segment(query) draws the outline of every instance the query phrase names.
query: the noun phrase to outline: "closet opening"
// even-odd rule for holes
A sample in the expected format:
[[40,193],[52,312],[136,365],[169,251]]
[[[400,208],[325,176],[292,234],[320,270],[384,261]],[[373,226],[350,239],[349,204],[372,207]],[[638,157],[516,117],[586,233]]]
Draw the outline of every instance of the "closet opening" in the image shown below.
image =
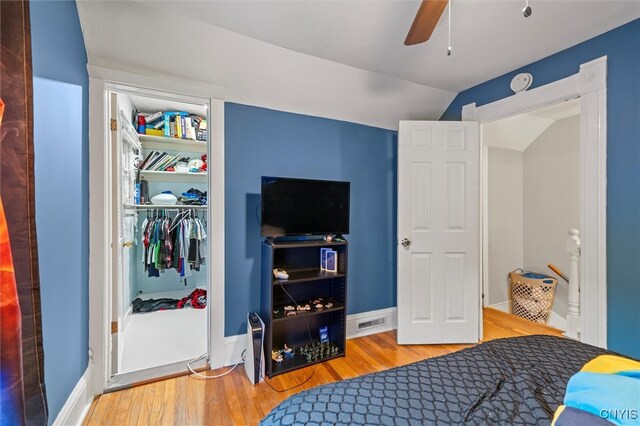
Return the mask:
[[211,239],[209,202],[210,182],[208,166],[211,150],[211,101],[207,99],[137,88],[115,85],[107,91],[110,142],[111,235],[111,244],[110,317],[110,344],[108,368],[107,390],[114,390],[137,383],[189,372],[187,363],[192,361],[191,368],[202,369],[209,366],[211,277]]

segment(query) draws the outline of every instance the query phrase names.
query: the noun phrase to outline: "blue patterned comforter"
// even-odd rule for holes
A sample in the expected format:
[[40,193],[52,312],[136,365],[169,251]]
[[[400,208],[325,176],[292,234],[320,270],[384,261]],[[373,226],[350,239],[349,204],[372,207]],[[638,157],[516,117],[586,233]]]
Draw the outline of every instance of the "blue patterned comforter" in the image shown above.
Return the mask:
[[562,403],[567,382],[587,361],[608,351],[561,337],[535,335],[495,340],[450,354],[417,362],[409,365],[317,387],[298,393],[279,404],[262,420],[261,425],[304,425],[337,424],[376,425],[462,424],[549,424],[557,407]]

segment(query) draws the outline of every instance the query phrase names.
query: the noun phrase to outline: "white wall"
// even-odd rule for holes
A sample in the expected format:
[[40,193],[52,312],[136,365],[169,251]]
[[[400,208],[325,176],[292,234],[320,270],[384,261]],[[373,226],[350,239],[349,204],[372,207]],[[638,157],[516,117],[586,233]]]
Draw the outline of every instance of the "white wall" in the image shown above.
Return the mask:
[[114,1],[78,1],[78,7],[89,64],[150,75],[171,77],[225,87],[227,101],[353,122],[396,130],[399,119],[438,119],[454,97],[455,93],[416,84],[385,75],[355,68],[289,50],[194,20],[172,15],[137,2]]
[[[565,245],[569,228],[579,228],[580,216],[579,196],[580,186],[580,119],[578,115],[555,122],[530,145],[524,152],[524,265],[526,269],[554,275],[547,266],[551,262],[568,276],[569,263]],[[565,317],[567,312],[567,288],[560,278],[553,309],[560,316]]]
[[508,302],[508,286],[507,273],[523,266],[523,153],[519,151],[489,146],[488,151],[488,258],[489,296],[484,305],[493,305]]

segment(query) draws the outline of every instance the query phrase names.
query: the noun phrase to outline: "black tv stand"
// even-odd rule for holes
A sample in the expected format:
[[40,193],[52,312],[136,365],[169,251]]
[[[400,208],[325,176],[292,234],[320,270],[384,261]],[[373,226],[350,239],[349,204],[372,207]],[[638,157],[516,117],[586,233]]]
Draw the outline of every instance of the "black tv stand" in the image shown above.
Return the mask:
[[[348,241],[325,241],[321,239],[266,239],[262,244],[261,289],[261,316],[265,324],[266,331],[264,341],[266,374],[270,377],[338,357],[345,357],[346,343],[347,264]],[[329,248],[338,252],[337,272],[320,270],[320,248]],[[289,275],[289,279],[283,280],[275,278],[273,272],[276,268],[286,270]],[[320,346],[320,329],[326,327],[328,342]],[[282,359],[278,361],[272,359],[272,351],[276,351]],[[292,352],[284,352],[285,344]],[[309,304],[309,310],[303,309]]]
[[319,235],[317,236],[307,236],[285,237],[287,236],[279,237],[267,237],[264,241],[271,243],[278,244],[290,242],[301,242],[318,241],[327,242],[322,238],[324,237]]

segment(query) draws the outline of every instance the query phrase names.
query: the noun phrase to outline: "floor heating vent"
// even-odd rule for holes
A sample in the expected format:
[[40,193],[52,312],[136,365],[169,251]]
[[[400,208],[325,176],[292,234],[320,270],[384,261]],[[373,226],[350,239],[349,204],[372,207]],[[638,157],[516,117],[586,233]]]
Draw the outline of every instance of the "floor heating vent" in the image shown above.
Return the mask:
[[365,321],[358,323],[358,331],[373,327],[379,326],[385,324],[385,317],[381,317],[376,319]]

